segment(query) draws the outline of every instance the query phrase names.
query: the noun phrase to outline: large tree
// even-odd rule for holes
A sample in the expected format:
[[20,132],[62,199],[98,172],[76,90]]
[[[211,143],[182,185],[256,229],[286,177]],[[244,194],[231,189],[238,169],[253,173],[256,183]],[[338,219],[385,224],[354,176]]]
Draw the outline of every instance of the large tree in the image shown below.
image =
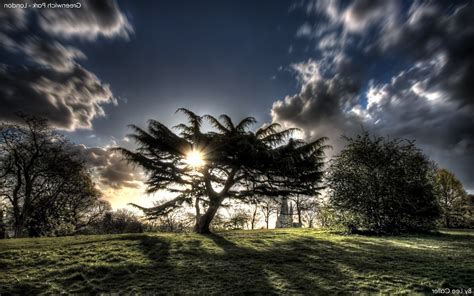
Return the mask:
[[337,210],[339,214],[347,218],[347,225],[352,228],[368,230],[380,233],[394,233],[412,231],[428,230],[434,227],[439,216],[439,208],[434,187],[434,166],[424,154],[410,141],[397,139],[392,140],[381,137],[372,137],[366,132],[354,138],[346,138],[348,144],[332,161],[328,171],[329,200],[333,208]]
[[[290,138],[295,129],[282,129],[275,123],[263,127],[254,132],[248,128],[257,121],[250,116],[235,124],[228,115],[221,115],[220,120],[210,115],[200,116],[186,109],[178,109],[188,117],[188,124],[183,123],[176,126],[180,133],[176,134],[163,124],[155,120],[150,120],[146,130],[134,125],[130,127],[135,131],[130,137],[134,139],[138,145],[137,151],[132,151],[122,148],[117,148],[127,160],[144,168],[148,175],[147,186],[150,193],[163,190],[176,194],[175,198],[156,207],[148,208],[139,207],[151,217],[161,215],[185,203],[192,204],[194,198],[204,207],[205,211],[197,217],[195,231],[199,233],[209,233],[211,222],[225,199],[251,200],[254,196],[289,196],[297,194],[314,195],[320,188],[326,137],[308,143]],[[202,126],[204,119],[215,129],[204,132]]]
[[79,208],[83,210],[99,198],[99,194],[94,188],[83,162],[70,150],[68,141],[49,126],[46,120],[32,116],[22,114],[18,114],[19,123],[5,122],[0,125],[0,197],[6,202],[8,210],[11,214],[14,233],[15,237],[27,235],[42,235],[50,232],[61,223],[73,223]]

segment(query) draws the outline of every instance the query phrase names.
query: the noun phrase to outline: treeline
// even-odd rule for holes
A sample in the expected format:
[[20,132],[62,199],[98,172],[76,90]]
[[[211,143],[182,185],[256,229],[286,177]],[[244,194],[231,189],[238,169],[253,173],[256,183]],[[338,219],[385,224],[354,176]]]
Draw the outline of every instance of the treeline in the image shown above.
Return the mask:
[[[396,233],[433,230],[439,227],[474,228],[474,196],[467,194],[461,183],[451,172],[438,168],[411,141],[373,137],[366,132],[354,138],[345,138],[347,143],[344,149],[330,161],[322,175],[320,188],[325,190],[323,195],[290,194],[286,196],[293,210],[293,226],[337,228],[352,232],[365,231],[380,233]],[[141,218],[126,210],[112,211],[110,204],[101,198],[101,193],[96,187],[84,160],[71,143],[49,126],[46,120],[30,116],[19,114],[20,123],[2,123],[0,129],[0,237],[51,236],[137,232],[150,231],[169,231],[173,232],[190,231],[199,219],[199,206],[205,206],[207,201],[195,195],[196,214],[191,207],[160,214],[144,223]],[[249,195],[244,200],[231,200],[221,208],[212,221],[211,228],[215,230],[271,228],[270,221],[280,212],[282,196]]]
[[[329,228],[351,232],[368,232],[381,234],[429,231],[439,228],[474,228],[474,195],[468,194],[454,174],[445,169],[439,168],[411,142],[406,140],[372,137],[369,133],[365,132],[353,138],[345,138],[347,144],[343,150],[330,161],[322,181],[327,194],[319,196],[294,195],[287,198],[293,210],[292,220],[294,227],[318,227]],[[225,215],[217,214],[211,225],[214,230],[269,228],[269,222],[272,216],[278,215],[281,207],[281,196],[276,198],[262,196],[249,199],[244,203],[233,202],[233,211],[228,211]],[[174,211],[163,214],[154,221],[160,230],[171,231],[184,231],[192,229],[192,213],[180,211]]]

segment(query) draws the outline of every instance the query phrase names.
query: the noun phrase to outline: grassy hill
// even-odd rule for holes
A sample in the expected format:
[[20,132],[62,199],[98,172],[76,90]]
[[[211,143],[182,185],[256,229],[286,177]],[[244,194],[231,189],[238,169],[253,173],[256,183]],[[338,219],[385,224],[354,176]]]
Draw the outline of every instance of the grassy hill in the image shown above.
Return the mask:
[[474,288],[474,231],[451,231],[436,235],[389,237],[347,236],[322,231],[303,229],[271,230],[225,232],[218,235],[204,236],[193,234],[136,234],[5,240],[0,241],[0,293],[58,293],[62,292],[83,293],[115,292],[130,293],[186,293],[195,294],[266,293],[315,294],[365,292],[387,292],[391,293],[430,292],[434,288]]

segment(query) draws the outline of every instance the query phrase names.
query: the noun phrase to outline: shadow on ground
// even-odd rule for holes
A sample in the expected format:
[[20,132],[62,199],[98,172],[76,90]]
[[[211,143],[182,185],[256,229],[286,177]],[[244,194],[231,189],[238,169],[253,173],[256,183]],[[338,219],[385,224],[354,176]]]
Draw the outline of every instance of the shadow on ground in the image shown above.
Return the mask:
[[[257,233],[233,232],[220,235],[127,235],[70,242],[39,251],[32,244],[17,252],[13,250],[2,252],[4,267],[17,271],[18,277],[6,287],[0,287],[1,294],[74,293],[111,293],[248,294],[323,294],[363,292],[428,292],[438,287],[463,288],[474,287],[474,259],[472,253],[466,258],[465,248],[473,248],[473,236],[442,234],[438,236],[371,238],[360,236],[317,236],[311,235],[293,236],[280,232],[265,232]],[[22,269],[28,277],[20,278]]]

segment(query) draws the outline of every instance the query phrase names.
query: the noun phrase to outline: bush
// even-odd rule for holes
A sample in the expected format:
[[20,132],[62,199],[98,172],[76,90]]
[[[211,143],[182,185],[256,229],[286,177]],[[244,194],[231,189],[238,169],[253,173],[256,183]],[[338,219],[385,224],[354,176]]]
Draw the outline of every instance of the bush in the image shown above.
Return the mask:
[[144,232],[145,226],[133,212],[124,209],[120,209],[114,212],[107,212],[102,219],[89,228],[89,232],[96,234],[108,234],[131,233],[140,233]]
[[348,143],[344,149],[333,159],[328,170],[327,179],[329,190],[329,200],[331,207],[338,211],[340,215],[344,217],[344,222],[350,230],[365,230],[377,233],[393,233],[427,231],[434,228],[440,212],[434,188],[434,166],[420,150],[411,142],[399,139],[389,140],[382,137],[376,138],[371,138],[367,132],[354,138],[345,138]]

